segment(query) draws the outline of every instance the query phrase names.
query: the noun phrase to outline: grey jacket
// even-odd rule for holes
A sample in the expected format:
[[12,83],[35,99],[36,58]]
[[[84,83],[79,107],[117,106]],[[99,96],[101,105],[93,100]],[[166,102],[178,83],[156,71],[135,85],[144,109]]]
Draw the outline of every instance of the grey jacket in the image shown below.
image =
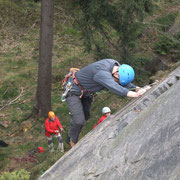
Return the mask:
[[[98,61],[91,64],[81,69],[76,73],[76,77],[80,84],[83,88],[90,92],[97,92],[102,90],[106,88],[111,91],[117,94],[117,95],[126,96],[127,96],[128,90],[129,92],[128,88],[133,88],[137,87],[135,85],[131,83],[126,87],[124,87],[115,82],[112,75],[112,72],[114,65],[120,65],[118,61],[111,59],[104,59],[99,61]],[[81,95],[81,89],[74,83],[72,78],[69,79],[73,85],[71,90],[70,91],[71,93],[75,93],[77,95]]]

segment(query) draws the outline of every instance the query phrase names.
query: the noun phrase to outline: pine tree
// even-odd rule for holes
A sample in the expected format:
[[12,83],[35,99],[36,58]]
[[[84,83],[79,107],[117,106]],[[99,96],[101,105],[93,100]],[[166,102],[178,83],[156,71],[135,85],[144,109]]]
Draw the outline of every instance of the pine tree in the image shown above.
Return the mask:
[[128,62],[128,56],[133,48],[135,47],[135,42],[139,34],[139,30],[143,24],[139,22],[143,21],[144,17],[147,13],[151,13],[153,8],[153,0],[74,0],[70,0],[71,6],[72,8],[68,11],[73,13],[73,16],[76,20],[76,22],[79,26],[82,32],[82,34],[87,51],[95,50],[99,58],[104,57],[111,57],[112,51],[117,56],[121,57]]

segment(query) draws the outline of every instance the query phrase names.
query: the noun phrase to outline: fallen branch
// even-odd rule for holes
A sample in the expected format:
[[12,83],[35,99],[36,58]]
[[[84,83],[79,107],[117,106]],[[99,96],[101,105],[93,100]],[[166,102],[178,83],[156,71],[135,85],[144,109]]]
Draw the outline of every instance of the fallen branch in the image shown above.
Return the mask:
[[147,22],[143,22],[137,21],[137,23],[146,24],[150,25],[154,25],[161,26],[168,27],[168,25],[158,24],[160,23]]
[[21,98],[19,97],[22,97],[24,90],[24,88],[22,86],[20,94],[14,99],[10,101],[6,104],[0,108],[0,111],[6,107],[13,104],[18,100]]

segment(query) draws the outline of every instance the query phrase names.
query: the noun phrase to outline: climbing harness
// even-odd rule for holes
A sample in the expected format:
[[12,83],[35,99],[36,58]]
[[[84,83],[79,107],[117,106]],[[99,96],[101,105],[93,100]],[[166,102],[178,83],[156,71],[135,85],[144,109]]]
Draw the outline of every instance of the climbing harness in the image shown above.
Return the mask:
[[86,92],[90,94],[92,93],[90,92],[89,92],[82,87],[77,79],[75,75],[76,73],[75,71],[72,75],[74,83],[81,89],[81,93],[80,97],[81,99],[85,91]]
[[89,95],[93,95],[94,93],[88,91],[82,87],[76,77],[76,73],[81,69],[75,68],[70,68],[70,70],[68,74],[64,76],[64,79],[62,81],[63,88],[65,85],[66,84],[65,90],[61,97],[61,101],[63,102],[66,101],[66,97],[68,93],[72,87],[72,83],[70,82],[68,82],[68,80],[71,76],[72,77],[74,82],[81,90],[81,95],[79,96],[81,99],[84,93],[85,92],[89,94]]

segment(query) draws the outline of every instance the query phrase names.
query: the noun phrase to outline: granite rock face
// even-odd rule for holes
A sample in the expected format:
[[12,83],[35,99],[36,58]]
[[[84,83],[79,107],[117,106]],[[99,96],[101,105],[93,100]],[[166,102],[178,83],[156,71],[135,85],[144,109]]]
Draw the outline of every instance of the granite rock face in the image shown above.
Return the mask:
[[140,98],[132,101],[120,111],[105,120],[78,142],[76,146],[69,151],[39,178],[39,180],[111,180],[180,180],[180,67],[179,67],[169,75],[165,80],[161,82]]

